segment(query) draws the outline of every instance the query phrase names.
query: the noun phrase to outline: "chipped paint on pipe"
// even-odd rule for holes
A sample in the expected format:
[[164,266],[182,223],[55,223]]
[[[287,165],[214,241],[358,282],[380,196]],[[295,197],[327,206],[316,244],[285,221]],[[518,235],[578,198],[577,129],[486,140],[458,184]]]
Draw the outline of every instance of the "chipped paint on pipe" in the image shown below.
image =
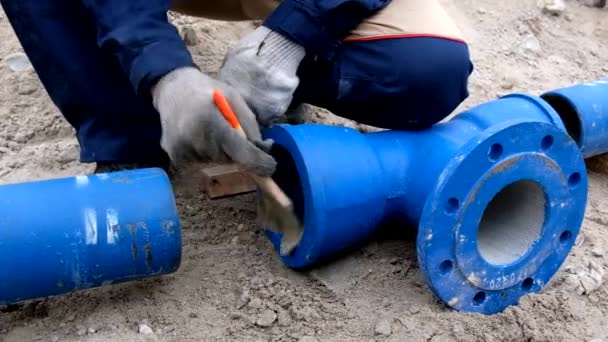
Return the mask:
[[0,269],[3,274],[0,278],[0,304],[9,304],[17,302],[171,273],[178,269],[181,259],[181,229],[170,181],[162,169],[143,169],[105,174],[82,176],[0,186]]

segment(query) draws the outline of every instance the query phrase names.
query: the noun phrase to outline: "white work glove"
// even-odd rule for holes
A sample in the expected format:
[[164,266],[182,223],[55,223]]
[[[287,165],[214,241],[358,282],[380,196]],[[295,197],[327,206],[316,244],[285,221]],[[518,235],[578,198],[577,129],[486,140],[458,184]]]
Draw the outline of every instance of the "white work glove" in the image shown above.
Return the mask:
[[[168,154],[172,160],[202,160],[206,159],[219,162],[234,161],[241,164],[250,171],[262,176],[268,176],[275,172],[276,162],[267,152],[273,141],[262,141],[260,130],[255,117],[241,96],[231,87],[204,74],[194,67],[184,67],[171,72],[159,80],[152,90],[154,106],[160,115],[162,129],[161,146]],[[213,93],[217,89],[221,90],[230,104],[249,140],[244,139],[229,124],[217,108],[213,100]]]
[[298,68],[306,53],[304,48],[279,34],[265,27],[261,26],[241,40],[225,57],[223,65],[218,74],[219,79],[235,88],[243,97],[257,116],[259,124],[267,126],[278,120],[287,110],[293,98],[293,94],[299,84],[297,73]]

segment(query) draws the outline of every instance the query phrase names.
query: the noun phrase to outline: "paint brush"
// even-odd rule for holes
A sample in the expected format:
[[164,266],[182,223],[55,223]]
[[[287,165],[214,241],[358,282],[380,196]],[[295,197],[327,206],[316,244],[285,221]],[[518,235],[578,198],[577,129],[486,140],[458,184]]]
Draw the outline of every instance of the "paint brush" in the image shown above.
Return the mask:
[[[257,185],[261,193],[261,197],[258,203],[258,217],[262,225],[266,226],[268,230],[282,234],[281,239],[280,252],[282,256],[288,255],[298,246],[303,234],[303,226],[295,215],[292,201],[282,190],[271,177],[262,177],[252,173],[248,173]],[[234,129],[245,139],[247,139],[246,135],[237,117],[223,94],[220,90],[215,90],[213,96],[214,102],[220,112],[231,126]]]

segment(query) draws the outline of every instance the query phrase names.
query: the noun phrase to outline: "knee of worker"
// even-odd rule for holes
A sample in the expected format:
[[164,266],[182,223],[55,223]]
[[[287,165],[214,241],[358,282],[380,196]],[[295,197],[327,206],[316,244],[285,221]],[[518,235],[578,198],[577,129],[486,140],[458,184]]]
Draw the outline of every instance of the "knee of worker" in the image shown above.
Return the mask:
[[470,60],[467,45],[461,42],[446,39],[420,38],[388,39],[384,40],[349,43],[341,61],[336,103],[334,113],[367,125],[390,129],[422,129],[427,128],[447,117],[468,97],[468,79],[473,67]]

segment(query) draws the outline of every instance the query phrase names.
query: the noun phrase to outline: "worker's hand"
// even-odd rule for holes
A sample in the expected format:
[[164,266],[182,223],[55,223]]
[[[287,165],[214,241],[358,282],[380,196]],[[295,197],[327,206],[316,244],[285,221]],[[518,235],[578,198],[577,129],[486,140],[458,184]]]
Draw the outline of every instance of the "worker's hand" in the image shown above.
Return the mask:
[[256,114],[259,122],[264,125],[269,125],[281,117],[287,110],[292,100],[294,92],[300,83],[296,72],[305,54],[304,48],[279,34],[265,27],[261,26],[241,40],[234,48],[229,51],[219,72],[218,78],[235,88],[243,97]]
[[[160,114],[162,130],[161,145],[173,160],[201,160],[208,159],[219,162],[231,160],[241,164],[250,171],[262,176],[269,176],[275,171],[276,161],[267,152],[272,141],[262,141],[260,130],[255,117],[241,96],[231,87],[204,74],[192,67],[184,67],[176,70],[161,78],[152,90],[154,106]],[[213,100],[213,93],[215,89],[221,90],[229,102],[249,140],[244,139],[229,124],[217,108]]]

